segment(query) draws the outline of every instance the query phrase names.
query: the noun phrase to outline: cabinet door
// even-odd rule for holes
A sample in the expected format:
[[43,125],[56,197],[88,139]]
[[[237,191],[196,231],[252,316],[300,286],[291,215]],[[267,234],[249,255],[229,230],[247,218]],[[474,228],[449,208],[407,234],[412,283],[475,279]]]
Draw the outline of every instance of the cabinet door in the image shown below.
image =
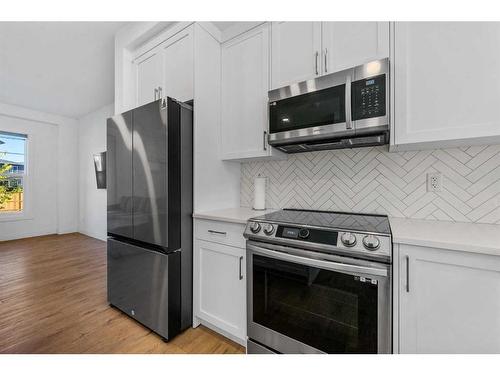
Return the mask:
[[325,74],[359,65],[372,60],[389,57],[389,22],[322,22],[323,49],[322,54],[323,73]]
[[198,317],[244,341],[246,337],[246,269],[245,250],[234,247],[196,239],[195,244],[194,270],[195,274],[195,299],[194,303],[195,313]]
[[189,27],[169,39],[162,45],[163,51],[163,66],[164,82],[162,86],[162,97],[169,96],[180,101],[185,101],[193,99],[194,95],[194,84],[193,80],[194,72],[194,53],[193,34],[192,27]]
[[137,107],[156,100],[158,94],[154,91],[158,88],[162,86],[163,78],[162,69],[162,55],[160,49],[155,49],[140,57],[135,61],[136,69],[136,75],[137,79],[136,84],[137,96],[136,94],[137,102]]
[[400,245],[399,265],[400,269],[399,291],[400,315],[400,353],[500,353],[500,257],[404,245]]
[[265,133],[267,129],[269,70],[269,40],[268,25],[250,31],[223,44],[222,49],[222,115],[221,138],[221,153],[222,159],[235,159],[268,156],[268,146],[265,141]]
[[500,139],[500,119],[498,115],[498,103],[500,99],[500,51],[500,23],[476,22],[397,22],[394,26],[394,55],[393,59],[394,71],[394,133],[396,146],[429,142],[437,142],[436,147],[445,147],[449,141],[461,140],[460,145],[473,144],[473,138],[495,136]]
[[271,56],[271,88],[277,88],[312,78],[321,74],[321,22],[273,22],[271,32],[272,41]]

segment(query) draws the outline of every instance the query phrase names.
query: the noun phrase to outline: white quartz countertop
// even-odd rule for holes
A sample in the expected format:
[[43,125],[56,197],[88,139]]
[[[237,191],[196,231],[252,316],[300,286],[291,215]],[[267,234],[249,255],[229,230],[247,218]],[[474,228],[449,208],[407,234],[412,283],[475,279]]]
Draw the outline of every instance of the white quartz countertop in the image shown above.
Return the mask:
[[276,209],[262,210],[254,210],[250,208],[242,207],[232,208],[202,212],[197,212],[193,214],[193,218],[213,220],[235,223],[242,224],[246,224],[247,220],[253,217],[259,216],[268,213],[276,211]]
[[[500,255],[500,225],[492,224],[485,224],[450,222],[429,220],[411,219],[390,217],[389,219],[394,243],[431,247],[452,250],[495,255]],[[193,218],[212,220],[242,224],[246,224],[248,219],[268,213],[276,211],[276,209],[272,209],[259,211],[244,207],[223,209],[201,212],[197,212],[193,214]]]
[[500,255],[500,225],[437,221],[397,218],[390,217],[390,224],[394,243],[422,246],[494,255]]

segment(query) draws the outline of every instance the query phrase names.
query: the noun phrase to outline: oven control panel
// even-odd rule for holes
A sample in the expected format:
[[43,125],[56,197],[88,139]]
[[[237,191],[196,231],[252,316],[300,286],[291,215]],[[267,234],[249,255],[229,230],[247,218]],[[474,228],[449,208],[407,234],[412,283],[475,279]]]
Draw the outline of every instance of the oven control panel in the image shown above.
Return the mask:
[[309,242],[311,243],[324,244],[328,245],[337,243],[338,232],[333,231],[329,231],[299,227],[290,226],[278,225],[276,232],[276,237],[278,238],[291,239]]
[[296,246],[311,244],[314,249],[318,249],[333,250],[338,249],[345,253],[346,251],[353,252],[361,252],[367,255],[371,254],[375,256],[391,256],[392,243],[389,236],[366,233],[330,230],[262,222],[253,221],[249,221],[244,234],[246,238],[252,238],[261,241],[268,241],[274,243]]

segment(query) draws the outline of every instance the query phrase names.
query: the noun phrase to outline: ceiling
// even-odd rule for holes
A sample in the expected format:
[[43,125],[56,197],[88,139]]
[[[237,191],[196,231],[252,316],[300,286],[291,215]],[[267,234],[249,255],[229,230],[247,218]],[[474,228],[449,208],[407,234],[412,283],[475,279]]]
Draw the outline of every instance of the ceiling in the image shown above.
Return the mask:
[[120,22],[0,22],[0,102],[11,104],[70,117],[77,118],[114,101],[114,34],[126,23]]

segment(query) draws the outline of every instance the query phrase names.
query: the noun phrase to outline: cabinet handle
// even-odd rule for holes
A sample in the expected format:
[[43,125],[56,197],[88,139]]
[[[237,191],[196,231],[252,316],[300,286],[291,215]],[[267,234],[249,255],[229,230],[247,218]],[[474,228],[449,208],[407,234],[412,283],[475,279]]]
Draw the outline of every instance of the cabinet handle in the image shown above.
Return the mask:
[[156,87],[154,90],[154,101],[158,100],[157,99],[158,90]]
[[410,291],[410,275],[409,277],[410,269],[410,261],[409,256],[407,256],[405,257],[406,263],[406,292],[409,293]]
[[319,75],[318,64],[319,53],[320,52],[316,51],[315,56],[315,71],[316,75]]
[[242,266],[243,256],[240,256],[239,261],[239,280],[242,280],[243,278],[242,270]]
[[217,234],[226,236],[227,234],[227,232],[218,231],[214,230],[208,230],[209,233],[213,234]]
[[325,47],[324,53],[324,57],[325,73],[329,72],[328,71],[327,64],[327,55],[328,51]]
[[267,151],[267,131],[264,131],[263,134],[263,150],[266,151]]

